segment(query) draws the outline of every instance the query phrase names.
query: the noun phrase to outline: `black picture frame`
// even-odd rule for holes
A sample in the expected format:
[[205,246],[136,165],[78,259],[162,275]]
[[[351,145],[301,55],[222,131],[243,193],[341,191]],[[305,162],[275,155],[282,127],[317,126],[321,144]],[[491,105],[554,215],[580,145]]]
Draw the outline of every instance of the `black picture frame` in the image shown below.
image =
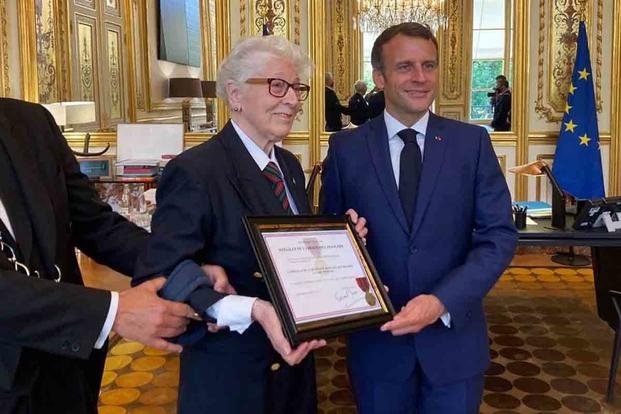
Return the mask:
[[[243,221],[275,309],[283,326],[284,331],[291,344],[295,346],[307,340],[333,337],[349,333],[361,329],[379,326],[392,319],[395,311],[368,252],[363,242],[356,232],[353,223],[345,216],[311,216],[297,215],[295,216],[245,216]],[[286,299],[286,295],[279,275],[262,234],[270,232],[311,232],[331,230],[341,231],[345,229],[365,273],[369,284],[365,296],[371,292],[378,301],[379,309],[300,323],[296,322],[292,311]]]

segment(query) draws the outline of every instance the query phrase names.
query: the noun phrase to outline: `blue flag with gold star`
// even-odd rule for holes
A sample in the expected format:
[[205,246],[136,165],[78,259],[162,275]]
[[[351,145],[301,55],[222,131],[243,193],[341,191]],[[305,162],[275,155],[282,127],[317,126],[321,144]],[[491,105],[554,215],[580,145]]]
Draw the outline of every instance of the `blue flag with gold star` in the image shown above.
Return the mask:
[[601,198],[605,196],[600,149],[596,108],[591,66],[585,23],[581,20],[579,27],[576,58],[566,104],[552,169],[554,175],[562,189],[576,198],[585,199]]

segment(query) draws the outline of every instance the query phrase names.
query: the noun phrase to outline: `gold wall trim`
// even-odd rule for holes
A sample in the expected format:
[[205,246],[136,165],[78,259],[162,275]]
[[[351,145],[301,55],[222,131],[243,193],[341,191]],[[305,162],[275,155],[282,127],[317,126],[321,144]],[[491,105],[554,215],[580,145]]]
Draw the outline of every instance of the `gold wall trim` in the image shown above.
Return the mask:
[[[311,75],[311,86],[312,90],[323,91],[325,83],[325,72],[326,68],[325,61],[326,34],[325,1],[308,0],[308,11],[309,9],[308,22],[309,32],[315,34],[309,38],[309,53],[311,60],[315,63]],[[321,160],[321,139],[324,126],[324,117],[325,93],[311,93],[309,98],[310,124],[309,159],[309,165],[313,165]]]
[[253,5],[251,9],[251,35],[261,35],[263,26],[265,23],[272,34],[282,36],[291,39],[291,28],[289,24],[289,0],[253,0]]
[[[544,180],[545,179],[541,176],[540,178],[536,178],[536,182],[535,199],[538,200],[542,200],[542,180]],[[554,154],[549,154],[545,153],[543,154],[537,154],[536,156],[536,160],[541,160],[545,161],[548,165],[552,165],[554,158]],[[548,181],[546,177],[545,182],[547,186]]]
[[293,40],[295,44],[300,44],[301,28],[301,19],[300,4],[300,0],[294,0],[293,9]]
[[[592,26],[593,2],[585,0],[549,0],[547,8],[545,1],[539,1],[539,37],[537,67],[537,98],[535,104],[535,112],[549,123],[561,121],[567,96],[567,92],[571,78],[575,59],[578,21],[583,10],[587,27],[587,35],[593,33]],[[603,0],[597,0],[596,32],[595,53],[591,50],[591,58],[595,57],[595,93],[597,111],[602,112],[601,79],[603,19]],[[546,31],[546,16],[548,16],[548,26]],[[548,80],[544,79],[547,73]],[[592,38],[589,43],[593,45]]]
[[464,46],[464,36],[462,30],[465,19],[463,6],[461,1],[457,0],[449,0],[446,5],[449,15],[449,19],[447,27],[442,33],[441,48],[443,62],[446,67],[442,77],[442,93],[444,97],[449,100],[463,99],[462,94],[463,74],[471,72],[462,70],[462,62]]
[[[116,141],[117,137],[116,132],[90,132],[90,147],[104,147],[109,144],[112,148],[116,148]],[[212,138],[216,134],[210,133],[186,133],[184,136],[184,148],[195,146]],[[82,150],[85,136],[85,132],[66,132],[63,134],[70,147],[78,150]]]
[[[528,144],[548,145],[552,145],[556,146],[559,134],[558,133],[544,132],[532,132],[528,134]],[[605,134],[599,134],[599,141],[604,144],[610,144],[612,140],[610,132]],[[612,166],[613,160],[612,155],[611,155],[610,162]]]
[[24,100],[35,102],[39,102],[38,93],[38,84],[36,64],[37,60],[36,43],[36,36],[34,24],[35,18],[35,6],[33,1],[29,0],[18,0],[18,21],[20,64],[22,73],[21,82],[22,96]]
[[136,78],[133,74],[136,74],[136,56],[134,48],[134,43],[136,27],[136,17],[133,10],[132,0],[127,0],[122,2],[124,21],[126,29],[123,39],[125,52],[127,57],[126,62],[126,67],[128,76],[126,76],[127,94],[128,98],[127,107],[127,122],[133,123],[136,122],[139,102],[137,91]]
[[[231,48],[230,14],[229,3],[228,1],[216,1],[216,34],[218,41],[216,44],[216,65],[219,66],[220,64],[228,54]],[[228,111],[228,107],[224,101],[218,98],[216,106],[217,120],[218,131],[222,129],[226,123],[229,117]]]
[[[529,56],[530,22],[530,1],[526,0],[515,0],[514,6],[515,14],[515,23],[513,36],[514,52],[514,87],[512,93],[512,107],[522,109],[513,115],[512,124],[514,124],[512,133],[517,137],[516,165],[526,164],[528,157],[527,126],[529,125],[528,118],[528,90],[530,62]],[[518,199],[526,199],[528,192],[528,183],[526,177],[516,177],[514,196]]]
[[240,28],[240,38],[242,38],[246,37],[246,13],[247,15],[246,6],[246,0],[240,0],[240,24],[239,22]]
[[612,50],[612,75],[611,79],[617,81],[613,85],[611,97],[611,135],[615,139],[611,139],[609,156],[610,160],[609,171],[609,179],[608,194],[613,195],[621,195],[621,139],[619,135],[621,134],[621,86],[618,81],[621,76],[621,43],[621,12],[621,5],[617,0],[613,4],[613,21],[618,23],[613,25],[612,32],[613,41]]
[[10,96],[11,91],[10,90],[9,66],[8,45],[8,26],[6,6],[5,0],[0,0],[0,96]]

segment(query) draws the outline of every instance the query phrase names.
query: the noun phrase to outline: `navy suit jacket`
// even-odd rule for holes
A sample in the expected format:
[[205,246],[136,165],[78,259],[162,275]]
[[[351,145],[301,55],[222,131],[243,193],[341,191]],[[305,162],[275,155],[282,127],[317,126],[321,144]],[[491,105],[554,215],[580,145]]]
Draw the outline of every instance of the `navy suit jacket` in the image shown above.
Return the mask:
[[372,329],[351,335],[349,357],[353,375],[384,380],[404,380],[413,372],[417,358],[432,383],[443,384],[470,377],[484,371],[489,363],[488,339],[482,300],[511,261],[517,241],[517,235],[511,216],[510,195],[487,132],[482,128],[430,114],[425,140],[422,172],[412,227],[408,227],[401,205],[390,159],[387,133],[383,115],[375,118],[356,129],[337,133],[332,136],[322,175],[322,212],[330,214],[342,214],[351,207],[368,220],[367,247],[383,281],[389,288],[389,295],[395,308],[399,309],[411,299],[420,294],[435,294],[451,314],[451,327],[447,328],[439,320],[417,334],[398,337]]
[[[237,294],[270,300],[264,281],[252,276],[260,270],[241,218],[247,215],[285,215],[284,210],[275,196],[271,186],[229,122],[214,138],[181,154],[168,164],[159,183],[157,194],[157,208],[152,221],[152,234],[145,250],[138,260],[134,284],[158,274],[169,276],[178,264],[186,260],[223,266]],[[267,369],[274,362],[282,363],[259,323],[254,323],[242,334],[225,330],[204,335],[201,340],[184,349],[182,360],[179,412],[229,412],[230,400],[237,398],[240,390],[247,391],[235,412],[253,413],[268,412],[294,412],[275,408],[297,398],[296,413],[314,413],[316,408],[313,361],[309,356],[302,365],[291,368],[283,365],[275,374]],[[304,188],[305,176],[295,155],[275,145],[274,151],[288,188],[301,215],[310,213]],[[201,298],[190,298],[193,307],[204,310],[224,296],[212,290],[201,289]],[[211,363],[222,356],[233,361],[226,371],[213,374]],[[207,409],[197,395],[200,391],[223,397]],[[237,360],[230,355],[253,355],[253,368],[245,365],[246,357]],[[256,376],[257,365],[263,367],[266,376]],[[204,372],[205,378],[191,374],[192,369]],[[272,393],[278,394],[278,398],[267,398]],[[265,399],[275,402],[263,406]],[[230,385],[235,384],[239,390],[231,390]],[[184,361],[191,361],[191,367],[184,365]]]

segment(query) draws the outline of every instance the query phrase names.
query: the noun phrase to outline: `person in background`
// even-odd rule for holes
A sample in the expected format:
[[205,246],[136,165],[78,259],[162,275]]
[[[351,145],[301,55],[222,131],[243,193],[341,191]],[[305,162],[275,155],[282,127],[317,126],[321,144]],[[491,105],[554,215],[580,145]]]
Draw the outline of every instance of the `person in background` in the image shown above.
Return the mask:
[[367,84],[361,80],[357,80],[354,85],[354,90],[355,92],[349,100],[348,105],[350,116],[351,123],[357,126],[361,125],[366,122],[369,118],[369,111],[368,104],[364,98],[364,96],[367,90]]
[[482,300],[510,262],[517,242],[517,233],[512,219],[510,195],[489,136],[484,128],[437,116],[429,109],[437,93],[439,82],[437,41],[428,27],[417,23],[404,23],[387,28],[376,40],[372,50],[373,77],[376,84],[384,90],[386,102],[384,113],[357,128],[332,135],[322,174],[322,214],[341,214],[351,207],[368,220],[367,248],[383,282],[390,288],[388,294],[398,314],[379,329],[364,330],[350,335],[348,343],[348,366],[359,414],[478,413],[484,385],[484,373],[489,365],[489,345]]
[[340,131],[343,127],[341,115],[350,115],[350,111],[348,107],[341,105],[340,101],[334,89],[334,80],[333,75],[329,72],[325,72],[325,118],[326,122],[325,129],[327,131]]
[[[293,154],[278,145],[289,133],[303,101],[308,97],[310,87],[303,82],[309,75],[311,62],[298,46],[279,36],[250,37],[238,43],[221,65],[217,78],[217,94],[231,107],[231,118],[220,132],[208,141],[183,153],[168,163],[159,184],[157,195],[157,208],[152,221],[152,235],[146,249],[138,260],[135,282],[139,283],[161,273],[171,278],[179,264],[188,260],[209,264],[212,273],[229,282],[215,289],[194,307],[198,312],[210,315],[221,329],[184,348],[181,359],[178,414],[202,413],[237,414],[309,414],[317,411],[314,362],[311,351],[326,344],[323,340],[306,341],[293,350],[284,335],[263,280],[254,276],[260,270],[242,221],[245,215],[277,215],[310,214],[304,183],[305,179],[301,165]],[[361,236],[365,235],[364,220],[349,212]]]
[[511,92],[508,81],[503,75],[499,75],[496,79],[496,86],[493,95],[490,100],[493,106],[493,118],[491,125],[494,131],[509,131],[511,128],[510,120],[511,106]]
[[135,288],[114,292],[84,287],[75,252],[75,247],[96,261],[124,274],[131,274],[137,257],[147,241],[147,233],[111,210],[110,206],[102,202],[86,176],[81,173],[77,161],[52,117],[41,105],[0,97],[0,297],[0,412],[14,414],[60,413],[95,414],[106,352],[108,333],[113,330],[123,337],[169,351],[180,351],[181,347],[164,339],[183,333],[194,312],[188,305],[161,300],[156,293],[165,281],[161,277]]
[[385,108],[385,97],[383,89],[378,89],[378,91],[371,95],[368,100],[369,106],[369,119],[373,119],[382,114]]

